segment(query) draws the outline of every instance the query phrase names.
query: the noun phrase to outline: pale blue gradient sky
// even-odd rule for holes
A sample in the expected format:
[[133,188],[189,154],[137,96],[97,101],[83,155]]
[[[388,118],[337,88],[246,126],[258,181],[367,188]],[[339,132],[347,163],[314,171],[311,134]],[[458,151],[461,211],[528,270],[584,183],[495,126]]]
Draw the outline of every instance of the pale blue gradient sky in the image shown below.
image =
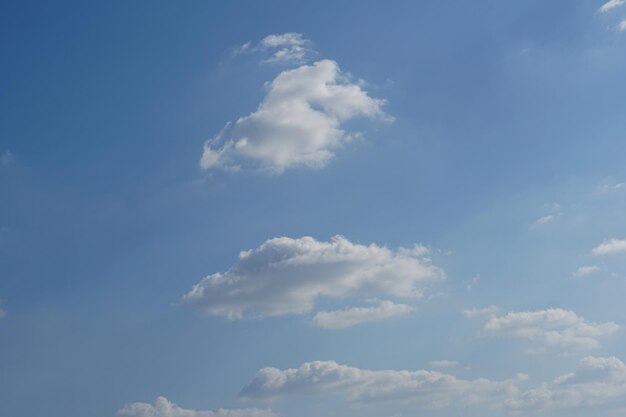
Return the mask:
[[[626,6],[600,14],[601,1],[572,0],[486,1],[472,2],[337,2],[235,1],[6,2],[0,6],[2,63],[0,73],[0,306],[6,313],[0,324],[0,416],[110,417],[127,402],[152,402],[160,394],[189,409],[270,407],[284,417],[459,415],[456,408],[428,410],[404,401],[355,406],[341,397],[289,396],[273,403],[241,403],[236,396],[262,367],[294,368],[310,360],[331,360],[362,369],[428,370],[430,360],[454,360],[462,365],[445,371],[466,379],[505,380],[525,372],[522,391],[572,371],[583,356],[614,356],[626,361],[626,334],[622,331],[600,339],[600,348],[582,352],[551,348],[541,351],[525,340],[483,334],[482,321],[465,319],[462,310],[496,305],[504,312],[560,308],[572,310],[590,322],[626,324],[626,253],[594,257],[592,249],[609,238],[626,239],[626,187],[615,186],[626,181],[626,33],[616,29],[626,14]],[[431,249],[433,262],[446,272],[446,281],[433,287],[410,316],[333,331],[311,327],[308,314],[238,322],[202,315],[179,300],[200,278],[232,267],[240,251],[256,248],[269,238],[311,236],[323,242],[338,234],[361,244],[376,243],[394,249],[420,243]],[[254,111],[265,95],[264,84],[286,68],[262,63],[262,53],[234,57],[231,51],[246,42],[285,32],[301,32],[322,58],[332,59],[359,80],[372,97],[387,99],[385,110],[395,122],[360,120],[347,124],[365,137],[343,147],[324,169],[293,168],[280,175],[246,171],[234,174],[202,171],[198,165],[204,143],[230,121]],[[605,406],[579,411],[581,416],[601,415],[626,406],[626,395]],[[571,274],[584,265],[597,265],[600,271],[579,279]],[[462,415],[504,415],[479,405]],[[544,410],[524,415],[572,416],[573,411]],[[345,307],[339,301],[321,300],[324,308]],[[540,225],[534,221],[550,214],[553,219]]]

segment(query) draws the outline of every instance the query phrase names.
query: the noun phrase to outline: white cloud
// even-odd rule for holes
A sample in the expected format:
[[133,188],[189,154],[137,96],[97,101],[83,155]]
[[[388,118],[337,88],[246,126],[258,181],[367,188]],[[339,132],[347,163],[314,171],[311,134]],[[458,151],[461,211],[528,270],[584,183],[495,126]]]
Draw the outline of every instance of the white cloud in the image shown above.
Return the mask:
[[272,56],[272,57],[263,62],[284,62],[303,63],[306,59],[306,57],[312,55],[315,51],[309,47],[311,42],[304,38],[302,34],[291,32],[293,33],[276,34],[270,35],[264,38],[260,43],[261,49],[276,50]]
[[626,31],[626,19],[622,20],[619,24],[618,27],[620,31]]
[[363,323],[380,321],[399,316],[405,316],[414,311],[414,307],[403,304],[397,304],[390,301],[381,301],[378,306],[372,307],[360,307],[326,312],[326,311],[319,312],[312,318],[312,324],[318,327],[335,330],[342,329]]
[[622,182],[623,183],[616,183],[609,180],[611,179],[607,179],[604,183],[598,186],[598,190],[601,192],[606,193],[626,189],[626,183]]
[[545,215],[535,220],[534,223],[536,225],[542,225],[553,221],[556,219],[557,215]]
[[610,0],[604,4],[600,9],[601,12],[608,12],[614,9],[623,5],[626,1],[626,0]]
[[578,278],[586,276],[597,272],[601,270],[602,269],[598,266],[594,265],[587,265],[579,267],[576,271],[575,271],[571,274],[575,277]]
[[464,380],[452,375],[435,371],[419,370],[415,371],[399,370],[369,370],[341,365],[333,361],[316,361],[302,364],[299,368],[282,370],[270,367],[261,369],[250,384],[243,388],[239,396],[245,399],[259,398],[270,399],[296,394],[340,395],[351,401],[394,400],[409,400],[425,406],[436,407],[458,404],[462,405],[491,404],[515,397],[517,393],[516,380],[492,381],[486,379]]
[[164,397],[158,397],[154,405],[138,402],[127,405],[117,412],[117,416],[136,417],[277,417],[271,410],[264,410],[255,408],[235,409],[220,409],[216,411],[200,411],[187,409],[183,409],[174,404]]
[[492,305],[487,307],[479,309],[476,308],[472,309],[465,310],[463,311],[463,315],[468,318],[474,318],[482,316],[492,316],[497,313],[499,309],[496,306]]
[[598,337],[609,335],[617,331],[620,327],[612,322],[598,324],[587,321],[572,311],[560,309],[548,309],[543,310],[524,312],[512,312],[502,316],[491,315],[484,326],[484,331],[490,334],[515,337],[527,339],[545,346],[552,346],[565,348],[588,349],[599,347]]
[[626,400],[626,367],[622,361],[614,357],[586,357],[581,361],[577,370],[573,373],[565,374],[548,383],[544,383],[537,387],[524,393],[518,398],[506,401],[506,405],[513,409],[537,409],[541,410],[554,409],[578,409],[582,407],[586,407],[606,405],[617,400]]
[[376,118],[391,120],[383,111],[384,100],[372,98],[356,83],[351,82],[348,75],[341,71],[337,63],[331,60],[321,60],[311,65],[303,65],[298,68],[281,72],[268,86],[268,92],[256,111],[249,115],[238,119],[235,123],[228,123],[221,132],[205,144],[200,166],[204,169],[238,170],[242,165],[278,173],[293,167],[319,168],[325,166],[334,155],[333,151],[359,135],[342,130],[342,123],[356,117]]
[[0,307],[0,319],[4,319],[2,318],[6,317],[6,310],[4,310],[4,309]]
[[234,319],[308,313],[312,310],[318,297],[346,298],[350,297],[362,299],[386,297],[409,299],[419,298],[427,285],[444,278],[443,271],[432,264],[422,245],[409,249],[402,248],[396,251],[373,244],[367,246],[353,243],[341,236],[335,236],[329,242],[319,241],[311,237],[293,238],[283,237],[267,240],[258,248],[241,252],[237,262],[226,272],[209,275],[193,287],[183,298],[185,302],[195,305],[209,314]]
[[307,59],[318,53],[312,48],[312,42],[299,33],[291,32],[282,34],[272,34],[267,36],[256,45],[248,41],[234,50],[234,56],[238,55],[257,52],[268,52],[272,53],[271,57],[263,61],[263,63],[301,64],[307,61]]
[[444,360],[439,360],[435,361],[430,361],[429,364],[434,367],[443,368],[447,368],[456,367],[460,364],[456,361]]
[[626,252],[626,239],[611,239],[602,243],[596,247],[592,249],[592,254],[597,255],[606,255],[618,253]]

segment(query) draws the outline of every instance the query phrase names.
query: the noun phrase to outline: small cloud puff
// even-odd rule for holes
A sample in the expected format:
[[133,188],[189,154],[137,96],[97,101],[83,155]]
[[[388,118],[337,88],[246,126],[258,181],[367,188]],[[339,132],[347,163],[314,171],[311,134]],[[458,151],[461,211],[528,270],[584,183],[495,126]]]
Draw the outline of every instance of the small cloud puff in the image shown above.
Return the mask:
[[572,273],[572,276],[579,278],[595,273],[600,271],[601,269],[599,266],[595,265],[586,265],[579,267],[577,270]]
[[613,238],[605,241],[599,245],[592,249],[592,255],[607,255],[626,252],[626,239],[617,239]]

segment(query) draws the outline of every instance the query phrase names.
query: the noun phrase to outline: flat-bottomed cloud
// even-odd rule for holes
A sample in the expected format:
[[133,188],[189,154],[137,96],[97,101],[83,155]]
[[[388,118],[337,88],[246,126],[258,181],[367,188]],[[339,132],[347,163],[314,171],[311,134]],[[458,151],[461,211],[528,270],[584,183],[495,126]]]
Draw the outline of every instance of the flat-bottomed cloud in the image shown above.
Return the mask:
[[[402,248],[396,251],[375,244],[365,245],[354,243],[341,236],[335,236],[329,242],[319,241],[311,237],[294,238],[284,237],[270,239],[257,248],[241,252],[237,261],[227,272],[211,274],[195,285],[183,298],[184,302],[194,305],[208,314],[236,319],[307,313],[312,310],[319,296],[340,299],[359,299],[384,298],[419,299],[427,285],[445,278],[443,271],[432,264],[424,247]],[[344,318],[352,313],[335,313]]]

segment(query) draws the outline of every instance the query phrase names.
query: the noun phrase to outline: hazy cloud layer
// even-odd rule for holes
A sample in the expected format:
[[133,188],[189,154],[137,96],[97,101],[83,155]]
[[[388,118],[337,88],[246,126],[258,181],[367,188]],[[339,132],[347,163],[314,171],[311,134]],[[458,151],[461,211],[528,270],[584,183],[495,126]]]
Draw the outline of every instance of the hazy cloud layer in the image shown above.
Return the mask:
[[413,307],[403,304],[397,304],[390,301],[382,301],[378,306],[370,307],[358,307],[332,311],[325,311],[319,312],[312,318],[312,324],[318,327],[335,330],[342,329],[363,323],[380,321],[399,316],[405,316],[414,311]]
[[236,171],[244,167],[280,173],[289,168],[297,167],[322,168],[334,155],[334,151],[359,135],[342,129],[342,122],[358,117],[392,120],[382,109],[385,101],[370,97],[360,83],[353,82],[348,74],[342,72],[335,61],[324,59],[309,65],[303,65],[298,68],[281,72],[267,87],[267,93],[257,110],[247,116],[241,117],[233,123],[229,123],[212,139],[205,144],[200,164],[202,169],[220,169],[228,171]]
[[551,346],[564,348],[585,349],[597,348],[600,344],[598,338],[614,333],[620,328],[617,324],[610,322],[600,324],[589,322],[572,311],[560,309],[547,309],[538,311],[518,312],[513,312],[500,316],[493,314],[487,320],[484,326],[484,331],[489,334],[526,339],[542,346]]
[[312,310],[318,297],[353,298],[366,300],[370,298],[387,298],[418,299],[427,285],[444,278],[443,271],[432,264],[424,247],[419,246],[409,249],[402,248],[396,251],[375,244],[365,245],[353,243],[341,236],[335,236],[329,242],[319,241],[311,237],[294,238],[284,237],[270,239],[257,248],[241,252],[236,263],[224,273],[217,272],[208,276],[194,286],[183,298],[184,302],[194,305],[208,314],[236,319],[308,313]]
[[522,394],[519,398],[507,401],[507,407],[515,409],[537,410],[556,409],[576,409],[610,404],[619,400],[626,400],[626,367],[622,361],[614,357],[586,357],[580,363],[576,372],[563,375],[548,383],[544,383],[537,387]]
[[458,404],[464,405],[495,404],[515,397],[518,392],[516,380],[492,381],[486,379],[464,380],[449,374],[428,370],[409,371],[384,370],[378,371],[363,369],[341,365],[333,361],[304,362],[299,368],[286,369],[264,368],[259,371],[251,383],[241,391],[241,398],[254,398],[269,399],[300,394],[338,395],[351,401],[402,400],[413,401],[425,406],[436,407]]
[[204,411],[185,409],[181,408],[164,397],[158,397],[154,405],[140,402],[129,404],[124,407],[117,412],[117,416],[132,417],[278,417],[272,411],[253,408],[235,409],[220,409],[216,411]]

